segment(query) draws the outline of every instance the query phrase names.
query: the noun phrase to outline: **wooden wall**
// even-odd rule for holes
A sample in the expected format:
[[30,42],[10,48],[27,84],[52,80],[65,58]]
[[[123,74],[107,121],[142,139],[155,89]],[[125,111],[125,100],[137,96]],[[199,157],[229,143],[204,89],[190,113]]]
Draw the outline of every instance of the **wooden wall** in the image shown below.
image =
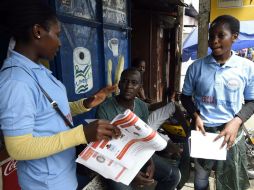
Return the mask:
[[165,99],[164,95],[167,87],[174,88],[175,73],[174,61],[175,63],[175,43],[174,34],[175,28],[166,28],[163,24],[161,19],[163,14],[157,11],[150,10],[146,10],[141,8],[137,9],[134,8],[132,11],[131,20],[131,25],[132,29],[131,36],[131,59],[138,57],[146,61],[146,71],[143,79],[144,83],[144,87],[146,95],[150,98],[157,101],[161,101]]

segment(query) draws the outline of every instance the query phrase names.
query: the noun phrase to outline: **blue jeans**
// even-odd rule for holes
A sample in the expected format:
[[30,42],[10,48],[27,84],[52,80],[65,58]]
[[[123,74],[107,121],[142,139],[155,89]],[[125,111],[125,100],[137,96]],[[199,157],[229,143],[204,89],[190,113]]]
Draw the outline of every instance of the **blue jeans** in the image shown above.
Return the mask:
[[85,175],[81,175],[77,174],[78,185],[77,190],[82,190],[91,180],[91,178],[90,177]]
[[[195,190],[207,190],[209,186],[209,178],[211,170],[210,171],[205,169],[198,163],[197,159],[194,160],[195,164],[195,169],[194,184]],[[217,162],[215,161],[211,162],[211,164],[213,165]]]
[[[156,190],[174,190],[177,186],[180,180],[181,176],[178,168],[174,166],[171,166],[170,163],[166,162],[157,155],[155,153],[152,157],[155,167],[154,179],[157,181]],[[134,188],[133,187],[122,184],[123,183],[116,182],[112,180],[107,180],[108,186],[110,190],[131,190]]]

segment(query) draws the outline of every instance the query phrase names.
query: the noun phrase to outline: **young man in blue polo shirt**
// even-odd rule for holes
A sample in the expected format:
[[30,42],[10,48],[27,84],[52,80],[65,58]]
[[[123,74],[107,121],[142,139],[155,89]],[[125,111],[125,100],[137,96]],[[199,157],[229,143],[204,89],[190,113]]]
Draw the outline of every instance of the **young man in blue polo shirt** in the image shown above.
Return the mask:
[[224,137],[222,148],[225,144],[228,148],[227,161],[220,161],[197,159],[195,162],[195,189],[200,190],[205,190],[208,186],[208,179],[211,169],[215,169],[216,173],[216,185],[218,190],[243,190],[249,188],[249,183],[246,170],[247,166],[245,146],[242,128],[242,124],[252,115],[254,107],[253,105],[254,95],[254,66],[253,62],[235,55],[231,50],[231,46],[237,38],[239,33],[239,21],[233,17],[228,15],[224,15],[216,18],[211,24],[209,31],[209,46],[212,50],[212,54],[198,60],[193,63],[188,69],[182,92],[182,103],[186,109],[193,118],[195,122],[196,130],[200,130],[202,133],[209,132],[219,133],[216,139]]

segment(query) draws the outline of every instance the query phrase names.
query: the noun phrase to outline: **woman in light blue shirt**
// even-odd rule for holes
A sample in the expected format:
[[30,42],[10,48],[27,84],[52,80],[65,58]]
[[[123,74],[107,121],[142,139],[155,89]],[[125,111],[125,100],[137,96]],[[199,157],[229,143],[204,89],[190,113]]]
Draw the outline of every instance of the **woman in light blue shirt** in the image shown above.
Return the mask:
[[[72,115],[81,113],[90,110],[86,108],[93,107],[104,99],[107,93],[105,89],[99,92],[90,102],[83,99],[76,102],[69,103],[64,85],[53,76],[50,71],[37,61],[42,58],[53,59],[61,44],[59,37],[60,33],[60,24],[55,14],[43,0],[28,0],[24,1],[16,0],[3,0],[0,6],[0,30],[10,37],[14,37],[16,44],[10,55],[4,62],[0,72],[0,123],[4,136],[6,147],[11,157],[18,160],[17,171],[19,183],[22,189],[27,190],[76,190],[77,186],[75,156],[75,146],[93,141],[119,136],[119,132],[107,120],[101,120],[91,123],[86,127],[82,125],[72,128],[66,124],[61,116],[52,107],[39,85],[48,93],[50,97],[58,103],[60,109],[65,117],[72,123]],[[95,98],[96,104],[93,103]]]
[[[211,169],[215,169],[216,173],[216,185],[218,190],[243,190],[249,187],[248,175],[246,170],[247,166],[246,153],[242,128],[242,124],[253,114],[254,108],[254,66],[253,62],[235,55],[231,50],[232,45],[237,39],[239,32],[240,24],[238,19],[228,15],[223,15],[218,17],[211,23],[209,31],[209,46],[212,50],[212,54],[195,61],[188,69],[182,92],[182,103],[195,122],[195,128],[204,134],[207,132],[219,133],[216,139],[224,137],[222,146],[227,146],[227,161],[218,161],[197,159],[195,162],[195,189],[200,190],[206,190],[208,186],[208,179]],[[194,103],[192,100],[193,95]]]

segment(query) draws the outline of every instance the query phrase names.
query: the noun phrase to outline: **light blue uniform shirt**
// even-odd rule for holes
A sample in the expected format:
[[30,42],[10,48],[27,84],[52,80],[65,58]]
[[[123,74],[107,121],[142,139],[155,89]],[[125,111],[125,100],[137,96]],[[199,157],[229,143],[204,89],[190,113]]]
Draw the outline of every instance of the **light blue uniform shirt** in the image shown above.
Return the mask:
[[205,126],[209,127],[213,127],[221,125],[226,123],[232,119],[240,110],[242,106],[244,100],[254,100],[254,63],[246,59],[233,54],[227,62],[222,66],[219,65],[214,58],[210,55],[203,58],[197,60],[192,64],[189,67],[186,75],[182,92],[184,95],[191,96],[193,95],[196,107],[200,110],[200,114]]
[[[50,96],[54,100],[58,103],[60,108],[64,114],[70,116],[70,110],[66,94],[66,90],[62,83],[55,78],[48,69],[41,65],[33,62],[27,58],[12,50],[10,57],[5,61],[0,73],[0,122],[1,128],[5,136],[19,136],[29,134],[31,134],[35,137],[50,136],[69,129],[65,124],[63,120],[52,107],[36,83],[35,80],[39,83]],[[71,148],[48,157],[40,159],[23,161],[19,161],[17,167],[18,179],[22,189],[27,190],[73,190],[77,188],[75,155],[75,148]],[[23,70],[24,68],[28,73]]]

